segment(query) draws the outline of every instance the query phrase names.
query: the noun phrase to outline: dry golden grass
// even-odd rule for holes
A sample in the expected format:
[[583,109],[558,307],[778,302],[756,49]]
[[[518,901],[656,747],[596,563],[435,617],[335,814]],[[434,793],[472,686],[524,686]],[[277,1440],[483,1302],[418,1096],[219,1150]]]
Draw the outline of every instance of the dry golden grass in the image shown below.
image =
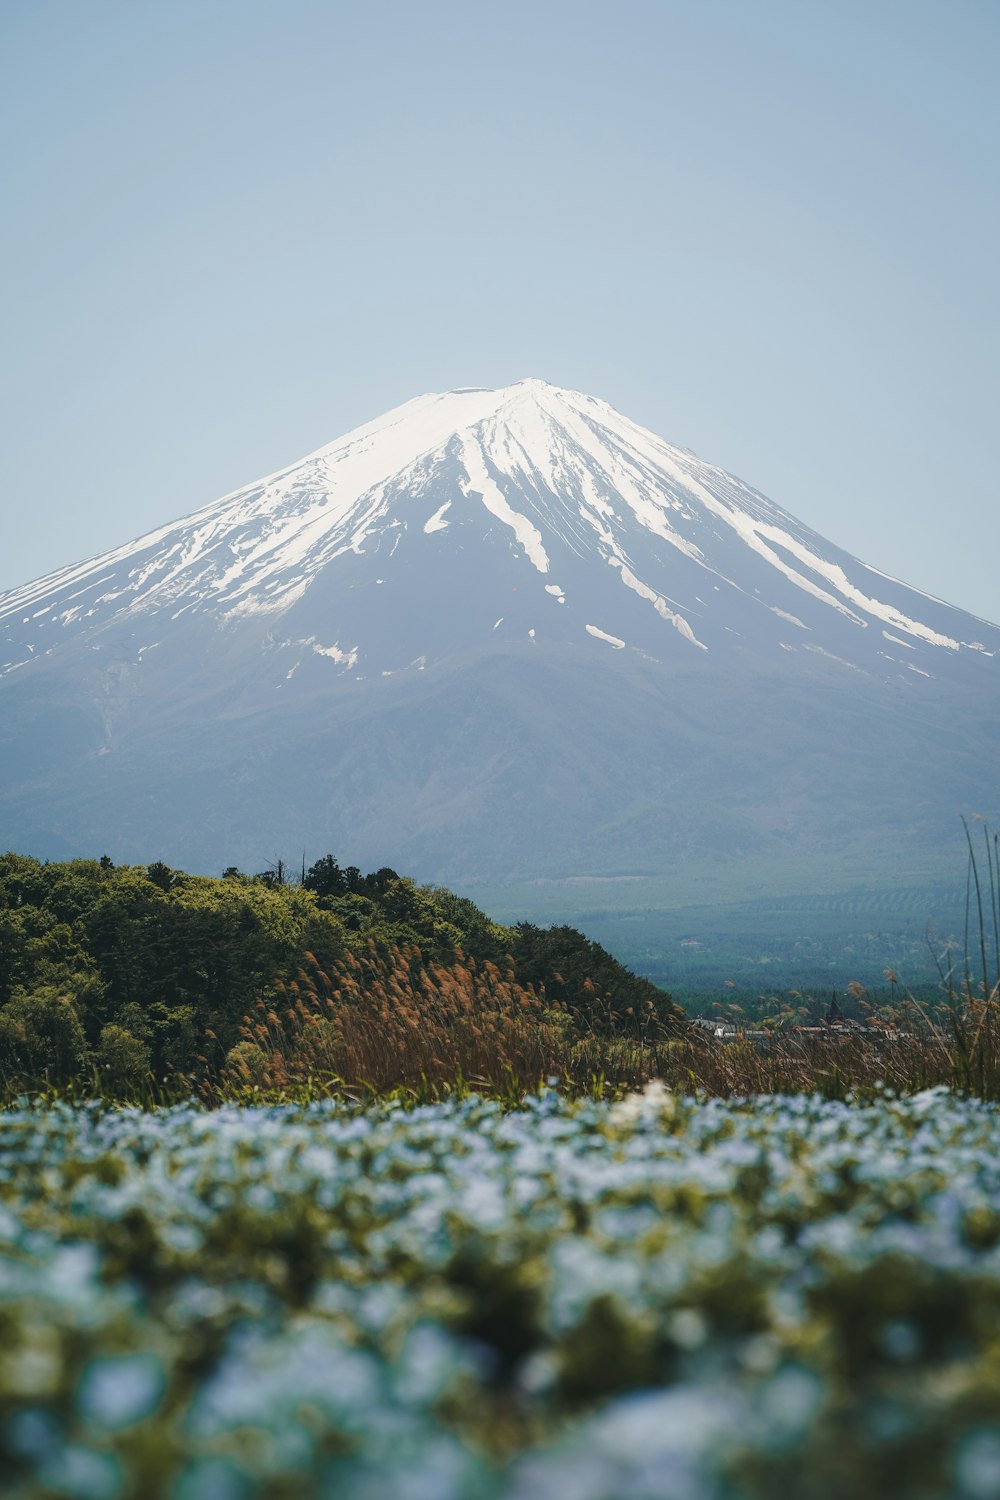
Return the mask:
[[460,1079],[486,1089],[504,1088],[512,1077],[531,1082],[559,1072],[566,1056],[567,1015],[547,1007],[534,990],[516,984],[511,966],[504,972],[489,962],[480,965],[458,952],[451,964],[427,963],[416,946],[379,951],[372,943],[361,958],[349,954],[328,974],[314,960],[283,993],[284,1007],[280,1012],[261,1003],[243,1022],[241,1041],[229,1052],[219,1082],[223,1091],[247,1089],[285,1090],[308,1081],[333,1080],[379,1092],[412,1085],[442,1085]]
[[575,1090],[601,1091],[638,1087],[655,1076],[678,1090],[724,1096],[818,1091],[831,1096],[867,1091],[879,1084],[904,1093],[941,1083],[989,1097],[1000,1097],[1000,993],[967,993],[937,1022],[914,1004],[909,1011],[911,1029],[875,1025],[851,1032],[782,1030],[723,1043],[685,1024],[640,1035],[615,1035],[582,1028],[569,1009],[548,1007],[543,995],[514,981],[512,966],[480,965],[458,953],[452,963],[427,963],[415,946],[379,951],[373,943],[362,957],[348,955],[328,974],[313,960],[271,1006],[263,1002],[243,1021],[241,1041],[230,1050],[220,1071],[202,1089],[207,1097],[347,1088],[380,1094],[400,1088],[432,1092],[460,1084],[489,1092],[524,1094],[553,1076]]

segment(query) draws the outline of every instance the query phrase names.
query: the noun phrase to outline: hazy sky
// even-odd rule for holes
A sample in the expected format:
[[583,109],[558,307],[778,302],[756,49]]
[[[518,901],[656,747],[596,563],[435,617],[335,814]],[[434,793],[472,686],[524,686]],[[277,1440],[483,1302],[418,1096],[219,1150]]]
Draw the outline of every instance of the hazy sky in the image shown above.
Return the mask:
[[0,143],[4,216],[0,263],[6,300],[0,356],[3,413],[0,590],[133,537],[294,459],[415,393],[467,384],[502,385],[529,374],[601,396],[667,438],[731,469],[840,545],[908,581],[998,621],[1000,516],[997,493],[1000,6],[993,0],[614,0],[459,0],[10,0],[0,5]]

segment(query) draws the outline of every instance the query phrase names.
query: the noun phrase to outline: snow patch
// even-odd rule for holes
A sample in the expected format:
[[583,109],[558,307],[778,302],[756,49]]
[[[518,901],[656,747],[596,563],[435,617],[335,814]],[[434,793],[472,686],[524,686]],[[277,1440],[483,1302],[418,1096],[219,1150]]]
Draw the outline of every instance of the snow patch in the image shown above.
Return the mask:
[[327,647],[312,642],[312,648],[315,653],[333,660],[337,664],[352,668],[356,666],[359,658],[357,646],[345,651],[336,643]]
[[658,614],[667,621],[688,641],[702,650],[707,650],[706,646],[698,640],[686,619],[669,608],[662,596],[640,580],[622,563],[615,559],[609,559],[610,564],[619,568],[623,583],[641,597],[652,603]]
[[810,629],[798,617],[775,606],[768,606],[772,613],[785,621],[805,630]]
[[449,499],[428,519],[424,525],[423,529],[426,534],[431,534],[448,528],[449,523],[443,518],[453,502]]
[[625,646],[625,641],[591,624],[586,624],[585,629],[590,635],[603,641],[609,644],[616,649],[623,649]]
[[804,649],[839,664],[853,671],[864,675],[862,668],[814,643],[806,643]]
[[477,443],[463,436],[461,444],[462,459],[469,483],[461,485],[466,496],[475,491],[480,495],[487,510],[511,529],[531,562],[543,575],[549,571],[549,560],[539,531],[528,518],[513,509],[487,470],[482,450]]

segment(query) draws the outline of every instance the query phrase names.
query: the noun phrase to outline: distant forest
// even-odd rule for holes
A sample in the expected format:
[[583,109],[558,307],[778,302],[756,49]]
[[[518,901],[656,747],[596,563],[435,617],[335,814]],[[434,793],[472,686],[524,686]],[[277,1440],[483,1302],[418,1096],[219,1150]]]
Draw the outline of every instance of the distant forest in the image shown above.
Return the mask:
[[116,867],[108,857],[51,864],[11,853],[0,857],[0,1079],[6,1087],[97,1083],[105,1091],[176,1079],[196,1083],[219,1071],[274,1082],[275,1036],[286,1071],[308,1040],[308,1056],[349,1061],[363,1020],[368,1060],[380,1038],[390,1081],[392,1052],[407,1051],[413,1067],[447,1069],[443,1055],[460,1020],[469,1040],[488,1039],[492,1055],[516,1063],[516,1040],[530,1019],[533,1034],[634,1036],[667,1029],[680,1012],[665,992],[631,972],[573,927],[500,926],[469,901],[445,889],[418,885],[387,867],[366,875],[328,855],[291,880],[283,864],[255,875],[228,868],[219,879],[190,875],[162,864]]

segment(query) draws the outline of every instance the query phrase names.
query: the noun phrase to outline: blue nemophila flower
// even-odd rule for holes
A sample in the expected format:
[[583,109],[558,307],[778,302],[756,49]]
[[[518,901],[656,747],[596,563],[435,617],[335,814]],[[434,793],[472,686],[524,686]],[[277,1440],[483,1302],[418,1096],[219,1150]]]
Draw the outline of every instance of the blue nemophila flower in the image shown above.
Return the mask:
[[993,1500],[1000,1495],[1000,1424],[976,1429],[962,1438],[957,1447],[954,1462],[954,1474],[959,1496],[964,1500]]
[[123,1428],[150,1416],[161,1400],[165,1387],[165,1374],[161,1361],[151,1354],[137,1353],[113,1357],[101,1357],[90,1362],[83,1371],[77,1393],[77,1410],[83,1418],[95,1427],[113,1431]]
[[123,1491],[126,1482],[121,1462],[116,1455],[77,1444],[57,1446],[43,1458],[38,1470],[38,1481],[44,1493],[57,1495],[68,1500],[115,1500]]
[[0,1117],[0,1454],[20,1500],[42,1493],[111,1499],[121,1489],[180,1500],[241,1500],[278,1495],[444,1500],[642,1499],[755,1500],[810,1480],[820,1500],[859,1493],[877,1471],[880,1500],[1000,1496],[1000,1354],[1000,1110],[938,1092],[861,1107],[809,1098],[698,1101],[653,1088],[618,1104],[569,1103],[550,1091],[513,1113],[474,1098],[413,1109],[321,1103],[289,1108],[160,1111],[20,1108]]
[[182,1470],[168,1491],[170,1500],[250,1500],[260,1489],[250,1474],[231,1459],[210,1457],[196,1459]]

